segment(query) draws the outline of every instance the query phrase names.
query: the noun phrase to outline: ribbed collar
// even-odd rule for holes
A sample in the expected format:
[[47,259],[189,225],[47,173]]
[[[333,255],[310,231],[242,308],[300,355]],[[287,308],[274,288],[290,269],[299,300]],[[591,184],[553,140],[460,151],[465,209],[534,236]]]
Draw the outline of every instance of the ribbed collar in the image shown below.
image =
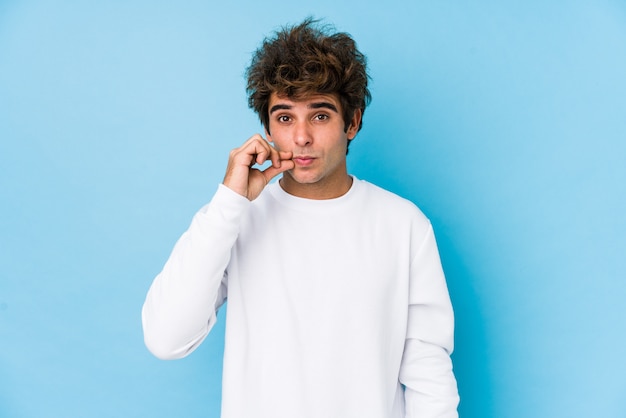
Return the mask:
[[303,198],[294,196],[285,192],[277,181],[267,186],[267,188],[273,198],[280,203],[292,209],[307,212],[318,213],[334,212],[348,206],[354,199],[358,191],[362,186],[362,182],[354,176],[352,176],[353,181],[350,189],[343,195],[339,197],[331,199],[324,199],[320,200]]

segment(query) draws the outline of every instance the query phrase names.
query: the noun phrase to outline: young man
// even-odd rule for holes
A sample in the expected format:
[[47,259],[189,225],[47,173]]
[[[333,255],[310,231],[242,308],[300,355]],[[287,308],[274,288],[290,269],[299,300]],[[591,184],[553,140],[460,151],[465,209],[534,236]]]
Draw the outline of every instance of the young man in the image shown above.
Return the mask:
[[[347,33],[329,33],[309,19],[299,25],[287,28],[268,38],[255,54],[247,72],[249,104],[257,112],[265,128],[265,138],[257,134],[231,152],[224,180],[209,204],[200,210],[176,245],[171,256],[149,290],[142,312],[146,345],[159,359],[184,358],[200,344],[216,321],[216,311],[228,299],[223,377],[222,418],[444,418],[457,417],[458,395],[450,358],[453,345],[453,313],[430,222],[412,203],[348,174],[346,164],[347,147],[360,129],[364,110],[369,100],[365,59]],[[268,161],[272,164],[263,170],[254,166]],[[280,173],[280,181],[269,184]]]

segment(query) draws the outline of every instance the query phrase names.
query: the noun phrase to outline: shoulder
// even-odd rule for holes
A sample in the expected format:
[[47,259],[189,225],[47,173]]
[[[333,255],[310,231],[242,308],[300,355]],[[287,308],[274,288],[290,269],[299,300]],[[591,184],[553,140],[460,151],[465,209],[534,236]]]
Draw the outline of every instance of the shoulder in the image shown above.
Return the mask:
[[389,217],[394,217],[406,221],[408,218],[417,223],[430,224],[430,222],[426,216],[416,204],[409,200],[381,187],[364,180],[360,180],[355,178],[355,182],[358,182],[358,189],[359,193],[364,200],[363,204],[365,208],[384,214]]
[[409,200],[381,187],[363,180],[357,180],[359,183],[359,190],[362,200],[359,205],[362,209],[363,215],[367,217],[369,222],[374,222],[378,224],[382,224],[391,229],[411,231],[412,235],[421,236],[426,234],[431,227],[430,221],[417,205]]
[[431,222],[415,203],[390,191],[365,181],[359,180],[359,189],[363,196],[359,206],[363,208],[357,212],[362,224],[369,225],[387,245],[392,245],[400,252],[399,248],[409,248],[410,254],[414,254],[422,245],[424,241],[432,232]]

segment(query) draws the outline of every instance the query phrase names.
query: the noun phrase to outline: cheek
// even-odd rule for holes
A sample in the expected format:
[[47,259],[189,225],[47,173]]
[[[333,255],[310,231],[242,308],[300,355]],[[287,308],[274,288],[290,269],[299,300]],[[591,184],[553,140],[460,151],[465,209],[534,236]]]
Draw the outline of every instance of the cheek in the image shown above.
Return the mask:
[[346,148],[347,150],[348,142],[349,142],[346,136],[343,136],[339,139],[338,139],[335,145],[334,149],[339,153],[343,152],[345,154]]
[[267,139],[271,142],[276,149],[282,151],[291,151],[293,147],[293,138],[292,133],[288,128],[279,126],[270,126],[271,135],[268,135]]
[[280,151],[288,151],[288,145],[280,136],[272,135],[270,139],[269,137],[268,140],[271,140],[272,145],[273,144],[274,148]]

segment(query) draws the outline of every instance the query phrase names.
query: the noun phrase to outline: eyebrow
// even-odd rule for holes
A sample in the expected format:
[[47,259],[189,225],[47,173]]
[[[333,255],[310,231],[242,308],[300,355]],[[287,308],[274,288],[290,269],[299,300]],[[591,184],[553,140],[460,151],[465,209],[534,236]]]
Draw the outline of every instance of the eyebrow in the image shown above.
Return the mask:
[[338,113],[338,111],[337,107],[333,104],[329,102],[314,102],[309,105],[309,108],[314,109],[318,109],[325,108],[333,111],[337,113]]
[[[308,108],[313,109],[321,109],[323,108],[331,110],[338,113],[337,107],[333,104],[329,102],[314,102],[309,105]],[[293,108],[293,106],[285,104],[278,104],[271,107],[269,114],[271,114],[279,110],[289,110]]]
[[292,108],[292,106],[284,104],[278,104],[273,106],[272,106],[269,112],[269,114],[271,114],[276,111],[281,110],[288,110]]

